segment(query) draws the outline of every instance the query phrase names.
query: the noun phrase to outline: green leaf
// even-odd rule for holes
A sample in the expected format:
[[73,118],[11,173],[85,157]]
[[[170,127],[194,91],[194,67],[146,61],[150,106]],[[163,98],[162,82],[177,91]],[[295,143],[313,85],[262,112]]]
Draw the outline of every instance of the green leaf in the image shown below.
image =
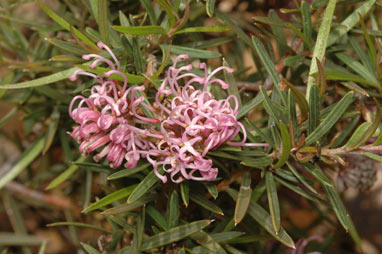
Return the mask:
[[361,76],[365,79],[373,83],[378,83],[378,81],[374,74],[369,71],[368,68],[364,66],[353,58],[347,54],[342,52],[340,52],[335,54],[335,56],[338,58],[348,66],[348,67]]
[[306,145],[309,145],[321,139],[326,133],[330,131],[330,130],[336,122],[340,119],[343,114],[353,101],[353,98],[354,92],[348,92],[333,108],[330,112],[320,124],[306,139]]
[[169,202],[169,213],[168,222],[169,228],[172,228],[178,225],[179,217],[179,197],[177,192],[175,191],[174,191],[171,196]]
[[303,167],[309,172],[318,180],[324,185],[331,186],[333,186],[332,183],[328,178],[323,172],[319,166],[315,165],[313,165],[308,163],[306,164],[302,164]]
[[81,243],[81,245],[88,254],[101,254],[101,253],[91,246],[87,244],[81,242],[80,245]]
[[[212,58],[216,58],[221,57],[221,54],[216,52],[205,50],[191,48],[187,47],[172,45],[171,48],[171,52],[178,55],[181,54],[187,54],[190,56],[188,57],[205,59]],[[170,45],[159,45],[162,47],[166,50],[170,49]]]
[[158,196],[154,194],[149,194],[147,195],[146,195],[141,198],[133,203],[123,204],[106,210],[101,214],[108,215],[114,215],[122,213],[126,213],[145,205],[150,202],[151,202],[157,198]]
[[255,168],[263,168],[272,164],[273,160],[270,156],[264,156],[264,157],[253,159],[243,160],[241,163],[242,165]]
[[[77,67],[91,73],[94,73],[100,75],[104,77],[104,73],[105,73],[111,70],[108,68],[101,67],[91,68],[87,65],[77,65]],[[129,73],[122,73],[125,74],[127,78],[129,83],[134,84],[139,84],[143,83],[145,79],[143,76],[131,74]],[[124,81],[124,79],[121,75],[115,74],[111,74],[110,77],[112,79],[118,80],[120,81]]]
[[[259,205],[252,200],[251,201],[248,208],[248,214],[255,220],[269,233],[276,239],[285,245],[291,248],[295,248],[295,245],[292,239],[287,233],[282,226],[277,234],[275,230],[272,223],[272,219],[270,215]],[[228,187],[227,192],[231,197],[232,199],[236,200],[237,198],[237,191],[230,188],[229,189]]]
[[335,212],[339,221],[346,231],[348,231],[349,227],[348,220],[348,215],[345,207],[341,199],[336,190],[332,185],[332,187],[325,185],[323,185],[324,191],[325,191],[327,195],[331,205]]
[[320,113],[320,102],[318,85],[313,85],[310,91],[311,93],[309,97],[309,115],[308,128],[308,132],[309,134],[313,132],[317,127],[319,125]]
[[214,213],[221,214],[219,215],[224,215],[223,211],[214,203],[207,199],[201,194],[197,193],[190,193],[190,197],[191,201],[192,201],[204,208]]
[[37,246],[42,244],[44,240],[36,236],[32,236],[21,234],[4,232],[0,232],[0,246]]
[[54,21],[65,29],[70,32],[72,29],[74,33],[78,38],[79,39],[93,48],[97,48],[97,46],[81,32],[72,26],[66,21],[54,12],[48,7],[44,4],[38,0],[36,0],[38,5],[42,8],[44,12],[54,20]]
[[273,174],[271,171],[267,170],[266,172],[265,170],[265,180],[267,192],[268,202],[270,213],[272,220],[272,224],[274,229],[276,233],[278,233],[280,229],[280,211],[278,198],[277,194],[277,190],[274,179]]
[[206,3],[206,12],[209,17],[212,17],[214,15],[215,9],[215,0],[207,0]]
[[188,207],[189,203],[189,183],[187,182],[182,182],[180,185],[181,195],[183,202],[186,207]]
[[155,11],[153,7],[152,1],[148,0],[140,0],[147,12],[149,16],[150,21],[152,25],[156,25],[157,23],[157,15],[156,17]]
[[218,194],[218,189],[216,185],[217,184],[211,183],[210,183],[206,182],[208,183],[203,183],[203,184],[207,189],[209,194],[216,200],[218,196],[219,192]]
[[101,40],[106,44],[109,44],[110,33],[109,32],[109,22],[107,17],[108,9],[108,0],[98,0],[98,14],[97,12],[98,17],[97,22],[99,27],[99,31],[101,36]]
[[60,114],[57,107],[55,107],[49,119],[49,124],[45,140],[44,147],[42,153],[44,154],[48,151],[50,147],[53,142],[58,126],[60,118]]
[[271,100],[266,91],[263,87],[264,86],[260,86],[260,91],[264,99],[264,104],[265,108],[269,114],[274,120],[279,119],[279,112],[275,106],[275,105]]
[[343,143],[347,138],[350,135],[354,132],[354,129],[358,123],[359,122],[360,116],[357,116],[351,120],[343,130],[336,140],[335,141],[332,146],[334,148],[336,148],[342,145]]
[[291,141],[291,137],[290,137],[288,128],[280,119],[280,127],[282,143],[281,151],[281,155],[278,161],[274,166],[273,168],[275,169],[279,168],[284,165],[287,160],[288,160],[292,146]]
[[341,22],[341,24],[330,33],[327,43],[327,47],[331,46],[333,44],[340,38],[353,28],[359,22],[362,17],[366,16],[369,11],[373,6],[376,1],[377,0],[369,0],[365,2],[364,3],[364,4],[352,12],[345,20]]
[[163,216],[154,206],[150,205],[149,205],[146,210],[149,216],[164,230],[168,230],[170,229],[169,224]]
[[[54,188],[66,180],[75,172],[76,172],[79,167],[77,165],[73,164],[62,173],[49,183],[49,184],[46,188],[46,190],[50,190],[50,189]],[[77,162],[83,162],[85,161],[87,157],[81,156],[80,158],[75,161]]]
[[234,217],[235,225],[239,224],[242,220],[246,214],[251,198],[252,190],[250,184],[251,186],[251,175],[249,171],[246,171],[243,176],[241,185],[236,203],[235,208]]
[[147,168],[152,164],[148,163],[145,163],[143,164],[138,166],[134,168],[130,168],[124,169],[114,173],[107,177],[107,180],[113,180],[125,177],[128,177],[142,171]]
[[3,175],[1,176],[0,181],[0,189],[1,189],[7,184],[15,178],[21,173],[22,173],[25,168],[29,166],[32,161],[42,152],[44,146],[45,138],[44,136],[41,136],[30,145],[29,146],[23,153],[19,159],[12,168]]
[[202,246],[208,249],[210,252],[215,253],[222,254],[226,254],[225,250],[221,247],[221,245],[216,242],[214,238],[213,238],[208,234],[202,230],[199,231],[194,233],[190,236],[191,238]]
[[367,156],[369,158],[379,162],[382,162],[382,156],[380,155],[375,154],[367,152],[363,152],[365,153],[362,153],[362,155]]
[[148,250],[159,247],[178,241],[187,237],[194,233],[199,231],[208,226],[212,222],[208,220],[200,220],[177,227],[173,228],[169,230],[155,235],[145,239],[142,244],[141,249],[142,251]]
[[[242,106],[242,102],[238,87],[234,76],[233,73],[232,73],[225,71],[224,72],[224,77],[227,82],[229,85],[227,91],[229,95],[235,95],[235,96],[237,99],[239,108],[243,107]],[[229,67],[229,66],[226,60],[224,58],[223,60],[223,65]],[[231,107],[234,108],[235,106],[235,104],[232,100],[231,102]]]
[[245,116],[252,110],[260,104],[262,103],[264,98],[261,93],[258,93],[255,97],[248,102],[246,104],[239,108],[237,117],[235,118],[238,120]]
[[69,42],[51,38],[49,38],[48,37],[47,42],[55,46],[71,53],[80,56],[87,53],[84,51],[79,45]]
[[270,76],[275,86],[277,86],[281,81],[281,79],[275,68],[275,66],[271,59],[269,55],[262,44],[259,39],[254,36],[252,36],[252,42],[257,53],[266,70]]
[[345,147],[350,147],[355,146],[356,142],[357,143],[364,137],[365,133],[369,127],[374,123],[371,122],[365,122],[358,126],[358,127],[353,133],[349,140],[348,140],[344,146]]
[[165,11],[169,18],[170,23],[170,27],[173,27],[176,21],[177,15],[174,10],[172,6],[165,0],[157,0],[157,1],[162,7]]
[[351,147],[348,147],[352,149],[356,149],[358,148],[362,145],[366,143],[375,132],[377,130],[382,119],[382,111],[380,106],[376,100],[375,101],[377,104],[377,109],[375,119],[373,120],[371,125],[367,128],[365,132],[361,133],[363,134],[357,141],[355,144],[349,146]]
[[368,68],[369,72],[374,72],[374,65],[372,61],[367,55],[361,45],[354,36],[349,36],[349,41],[352,47],[356,53],[359,57],[363,65],[364,66]]
[[85,209],[82,211],[85,213],[101,208],[118,200],[128,197],[137,186],[137,184],[133,185],[131,185],[114,192],[91,204]]
[[233,29],[229,26],[202,26],[200,27],[191,27],[185,28],[174,33],[175,35],[178,34],[188,33],[203,32],[217,32],[215,33],[223,32],[227,32],[232,30]]
[[130,26],[112,26],[114,30],[127,34],[137,35],[141,35],[160,34],[165,34],[167,33],[165,29],[163,27],[159,26],[134,26],[136,27]]
[[286,163],[288,167],[296,178],[308,189],[312,192],[317,195],[318,194],[316,190],[308,183],[307,182],[304,178],[304,177],[301,176],[297,170],[291,163],[287,161]]
[[[336,0],[330,0],[326,8],[319,30],[317,38],[312,57],[313,60],[317,58],[321,62],[322,62],[326,49],[329,36],[330,29],[336,4]],[[310,90],[312,86],[314,78],[313,78],[312,74],[318,71],[317,61],[311,61],[311,65],[310,67],[306,95],[309,102]]]
[[40,78],[35,79],[30,81],[26,81],[18,83],[12,84],[0,85],[0,89],[17,89],[33,87],[41,86],[63,80],[68,78],[78,69],[75,67],[59,72]]
[[57,223],[52,223],[47,225],[48,227],[59,226],[69,226],[80,227],[84,227],[93,229],[109,234],[111,234],[111,232],[103,228],[90,224],[75,222],[55,222]]
[[[351,81],[367,85],[371,86],[375,88],[379,88],[379,83],[375,83],[375,82],[364,79],[361,77],[357,75],[349,73],[346,73],[334,70],[329,70],[325,71],[326,80],[334,80],[339,81],[337,80],[347,81]],[[0,87],[1,89],[1,85]]]
[[304,0],[301,3],[301,9],[300,7],[301,12],[302,22],[304,35],[310,40],[311,40],[312,36],[313,28],[312,29],[311,14],[309,8],[309,4]]
[[[159,182],[159,178],[156,175],[154,170],[152,170],[139,184],[134,190],[129,197],[127,202],[131,204],[132,203],[136,201],[149,191],[153,185]],[[159,173],[163,173],[163,171],[161,168],[157,170]]]
[[234,231],[229,231],[227,232],[223,232],[211,234],[209,235],[217,242],[225,242],[239,237],[243,235],[243,233],[242,232]]
[[306,119],[309,111],[309,105],[302,92],[296,88],[293,84],[284,79],[284,81],[283,79],[284,84],[288,86],[292,92],[295,100],[301,112],[301,117],[302,119]]

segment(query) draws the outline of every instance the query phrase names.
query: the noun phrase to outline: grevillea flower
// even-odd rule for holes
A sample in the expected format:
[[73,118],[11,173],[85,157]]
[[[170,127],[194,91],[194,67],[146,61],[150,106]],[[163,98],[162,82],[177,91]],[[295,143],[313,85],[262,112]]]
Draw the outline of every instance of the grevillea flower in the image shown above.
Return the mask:
[[[156,95],[156,103],[161,112],[161,127],[160,131],[163,136],[156,149],[148,152],[147,159],[153,164],[156,175],[165,183],[168,176],[159,174],[157,167],[161,165],[164,171],[170,175],[172,181],[178,183],[186,179],[211,181],[217,177],[218,169],[212,167],[212,161],[204,157],[212,149],[218,147],[227,142],[231,145],[244,145],[246,138],[246,132],[242,124],[236,118],[238,111],[238,102],[234,94],[223,100],[216,100],[208,90],[209,85],[217,83],[224,89],[229,88],[228,84],[221,80],[213,77],[217,72],[224,70],[230,72],[234,70],[224,66],[218,68],[209,74],[206,66],[203,62],[200,67],[204,72],[204,78],[190,72],[192,64],[176,68],[177,61],[188,58],[188,55],[180,55],[175,60],[173,66],[168,69],[167,74]],[[231,141],[242,129],[243,139],[239,142]],[[180,86],[179,82],[186,80],[184,85]],[[232,108],[230,104],[231,100],[236,105]],[[197,87],[201,87],[200,91]]]
[[[80,70],[76,71],[69,79],[73,81],[76,80],[78,75],[86,75],[94,78],[97,82],[91,89],[91,95],[87,98],[80,96],[74,97],[69,108],[69,114],[79,126],[74,128],[72,135],[80,144],[79,150],[83,155],[88,155],[97,149],[102,148],[100,152],[94,156],[94,160],[98,161],[106,156],[112,168],[116,168],[120,166],[125,159],[126,161],[125,166],[129,168],[135,167],[141,156],[145,157],[146,153],[140,153],[156,147],[148,138],[150,137],[157,138],[161,138],[162,136],[146,129],[138,128],[137,123],[141,125],[149,124],[157,122],[157,120],[148,118],[137,113],[137,107],[142,106],[153,112],[153,108],[143,102],[143,97],[137,97],[137,91],[143,91],[144,87],[142,86],[127,88],[127,77],[120,69],[120,64],[111,50],[100,41],[97,45],[102,49],[106,49],[112,57],[115,63],[99,55],[94,54],[84,55],[83,59],[87,60],[94,59],[90,67],[94,68],[100,63],[106,63],[111,70],[104,73],[105,79],[102,76]],[[121,87],[118,81],[109,78],[112,74],[120,75],[124,81]],[[77,101],[79,101],[77,108],[73,108]]]

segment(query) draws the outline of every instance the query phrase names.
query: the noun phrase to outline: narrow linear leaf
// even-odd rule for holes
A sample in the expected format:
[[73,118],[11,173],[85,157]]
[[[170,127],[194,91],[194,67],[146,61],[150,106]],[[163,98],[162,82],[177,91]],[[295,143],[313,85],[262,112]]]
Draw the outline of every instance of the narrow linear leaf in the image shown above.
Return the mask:
[[201,27],[191,27],[185,28],[174,33],[175,34],[191,33],[200,32],[217,32],[215,33],[226,32],[231,31],[233,29],[229,26],[203,26]]
[[363,155],[368,157],[369,158],[379,162],[382,162],[382,156],[380,155],[374,154],[369,152],[365,152],[361,154],[363,154]]
[[[187,47],[172,45],[171,48],[171,52],[178,55],[181,54],[187,54],[190,56],[188,57],[205,59],[212,58],[216,58],[221,57],[221,54],[216,52],[205,50],[191,48]],[[162,47],[166,50],[170,49],[170,45],[159,45]]]
[[362,17],[366,16],[366,15],[373,6],[376,1],[377,0],[369,0],[365,2],[364,3],[364,4],[352,12],[345,20],[341,22],[341,24],[330,33],[327,43],[327,47],[331,46],[333,44],[340,38],[353,28],[360,20]]
[[1,128],[9,121],[17,114],[18,109],[19,108],[15,107],[11,109],[4,117],[0,119],[0,128]]
[[132,168],[124,169],[114,173],[107,177],[107,180],[113,180],[125,177],[128,177],[144,170],[150,166],[152,165],[149,163],[145,163],[141,165],[136,166],[138,167]]
[[189,203],[189,183],[187,182],[182,182],[180,185],[181,195],[183,202],[186,207],[188,207]]
[[103,228],[90,224],[75,222],[55,222],[57,223],[52,223],[47,225],[48,227],[59,226],[69,226],[80,227],[84,227],[93,229],[109,234],[111,234],[111,232]]
[[272,164],[273,160],[270,156],[265,156],[260,158],[254,159],[243,160],[241,163],[242,165],[255,168],[263,168],[268,166]]
[[251,198],[252,190],[250,186],[251,184],[251,175],[249,171],[245,172],[243,176],[241,185],[236,203],[235,209],[234,216],[235,225],[240,223],[246,214]]
[[37,246],[42,244],[44,240],[36,236],[31,236],[22,234],[8,233],[4,232],[0,232],[0,246]]
[[106,210],[101,214],[108,215],[115,215],[123,213],[127,213],[147,204],[147,203],[151,202],[157,198],[158,196],[154,194],[155,195],[148,195],[150,194],[146,195],[141,198],[133,203],[121,204],[123,205],[116,206],[112,208]]
[[324,185],[331,186],[333,186],[332,182],[330,181],[326,175],[325,175],[320,167],[316,165],[313,165],[308,163],[306,164],[301,165],[309,172],[318,180]]
[[191,201],[192,201],[199,205],[205,209],[214,213],[221,214],[219,215],[224,215],[223,211],[214,203],[207,199],[201,194],[197,193],[190,193],[190,197]]
[[171,196],[169,202],[170,203],[169,208],[169,213],[168,222],[169,228],[172,228],[178,225],[179,217],[179,197],[177,192],[175,191],[174,191]]
[[206,12],[209,17],[212,17],[214,15],[215,9],[215,0],[207,0],[206,5]]
[[165,34],[167,33],[165,29],[163,27],[159,26],[134,26],[136,27],[130,26],[112,26],[114,30],[127,34],[138,35],[160,34]]
[[[153,170],[144,178],[134,190],[129,197],[127,202],[131,204],[132,203],[136,201],[149,191],[153,185],[159,182],[159,178],[156,175],[154,170]],[[159,173],[163,173],[163,171],[161,167],[158,171]]]
[[145,239],[142,244],[141,249],[142,251],[148,250],[169,244],[173,242],[175,242],[187,237],[194,233],[199,231],[208,226],[211,222],[212,221],[206,220],[200,220],[202,221],[197,221],[183,225],[155,235],[151,237]]
[[302,92],[296,88],[293,84],[284,79],[283,82],[286,86],[287,85],[292,92],[295,100],[301,112],[301,116],[302,120],[306,119],[308,115],[309,109],[309,105]]
[[238,114],[236,118],[238,120],[245,116],[252,110],[263,102],[264,98],[261,93],[258,93],[256,96],[244,105],[241,107],[239,107]]
[[0,85],[0,89],[20,89],[24,88],[35,87],[53,83],[69,78],[77,69],[78,68],[74,67],[63,71],[59,72],[40,78],[35,79],[30,81],[26,81],[18,83],[12,84]]
[[[253,201],[251,201],[248,210],[249,215],[256,221],[269,233],[276,239],[285,245],[291,248],[295,248],[295,245],[292,239],[284,229],[282,226],[277,234],[275,230],[272,223],[272,219],[270,215],[259,205]],[[238,195],[237,191],[230,188],[229,189],[228,187],[227,192],[231,197],[234,200],[236,200]]]
[[54,21],[65,29],[70,32],[72,29],[74,33],[79,39],[93,48],[97,48],[97,46],[81,32],[77,29],[73,27],[66,21],[54,12],[47,6],[40,1],[41,0],[36,0],[37,3],[49,17],[51,17]]
[[319,89],[317,85],[313,85],[310,91],[310,93],[311,93],[309,97],[309,113],[308,128],[308,132],[309,134],[313,132],[317,127],[319,125],[320,113],[320,104]]
[[344,146],[345,147],[353,147],[364,137],[365,133],[369,127],[374,123],[371,122],[365,122],[363,123],[357,127],[357,128],[353,133],[349,140],[348,140]]
[[348,215],[345,207],[342,201],[335,188],[325,185],[323,185],[324,190],[326,193],[328,197],[330,203],[336,214],[339,221],[346,231],[348,231],[349,227],[348,220]]
[[243,232],[235,231],[229,231],[227,232],[223,232],[211,234],[209,235],[217,242],[225,242],[239,237],[243,235],[244,234]]
[[[329,36],[330,29],[336,4],[336,0],[330,0],[327,6],[320,26],[312,57],[312,59],[317,59],[322,62],[326,49]],[[312,86],[314,78],[313,78],[312,74],[318,72],[317,62],[312,60],[310,67],[306,93],[307,99],[309,102],[310,90]]]
[[288,128],[280,119],[280,128],[282,144],[281,149],[281,155],[278,161],[274,167],[272,168],[276,169],[279,168],[284,165],[287,160],[288,160],[292,146],[291,141],[291,137],[290,137]]
[[101,40],[106,44],[109,44],[110,33],[109,32],[109,22],[107,17],[108,9],[108,0],[98,0],[98,14],[97,12],[98,17],[97,22],[98,22],[99,30],[101,36]]
[[101,254],[101,253],[91,246],[87,244],[83,243],[80,243],[81,245],[88,254]]
[[[329,70],[325,71],[326,80],[332,80],[351,81],[359,83],[366,85],[373,86],[371,87],[378,88],[379,86],[379,84],[369,80],[367,80],[363,78],[358,75],[347,73],[342,72],[333,70]],[[314,77],[317,74],[313,74]]]
[[157,0],[157,1],[165,11],[167,14],[169,18],[170,23],[170,27],[173,27],[175,23],[177,18],[178,18],[177,15],[174,10],[172,6],[165,0]]
[[270,213],[272,220],[272,224],[274,229],[276,233],[278,233],[280,229],[280,211],[278,198],[277,194],[277,190],[274,179],[273,174],[271,171],[267,170],[265,173],[265,180],[267,192],[268,202]]
[[[87,65],[77,65],[77,67],[84,70],[88,72],[94,73],[99,75],[104,76],[104,72],[105,73],[111,70],[108,68],[101,67],[91,68]],[[129,73],[122,73],[125,74],[127,78],[129,83],[135,84],[139,84],[144,82],[145,78],[143,76],[131,74]],[[118,80],[120,81],[124,81],[124,79],[121,75],[115,74],[111,74],[110,77],[112,79]]]
[[150,205],[149,205],[146,210],[148,215],[164,230],[166,231],[170,229],[169,224],[164,217],[154,206]]
[[[229,85],[228,89],[227,90],[228,94],[233,95],[237,98],[239,108],[243,107],[242,106],[242,102],[238,87],[234,76],[233,73],[232,73],[225,71],[224,72],[224,77],[227,82]],[[224,58],[223,60],[223,65],[229,67],[229,66],[226,60]],[[231,102],[231,107],[233,108],[236,106],[234,102]]]
[[222,248],[220,244],[216,242],[214,238],[213,238],[203,230],[200,230],[200,231],[193,233],[190,237],[202,246],[208,249],[210,252],[220,254],[226,254],[226,251]]
[[355,144],[350,146],[351,149],[356,149],[360,147],[362,145],[366,143],[375,132],[377,130],[382,119],[382,111],[380,106],[376,99],[375,101],[377,105],[377,109],[375,118],[372,122],[372,123],[366,130],[361,137]]
[[303,31],[307,39],[311,40],[313,31],[311,19],[311,15],[309,7],[309,4],[304,0],[301,3],[301,15],[302,19]]
[[[62,173],[49,183],[49,184],[46,188],[46,190],[50,190],[50,189],[54,188],[69,178],[73,173],[77,171],[79,167],[77,165],[73,164]],[[86,157],[82,156],[80,158],[75,161],[78,162],[84,162],[86,159]]]
[[142,3],[149,16],[150,21],[152,25],[156,25],[157,23],[157,17],[155,13],[155,11],[152,4],[152,1],[148,0],[140,0]]
[[7,184],[14,179],[21,173],[22,173],[25,168],[29,166],[32,161],[42,152],[44,145],[45,140],[45,136],[41,136],[30,145],[23,153],[19,159],[11,169],[0,178],[0,189],[1,189]]
[[287,161],[286,163],[288,167],[291,171],[296,177],[306,188],[312,192],[317,195],[319,193],[308,183],[307,183],[305,179],[301,176],[297,170],[291,163]]
[[335,106],[320,124],[306,139],[306,145],[310,145],[315,142],[319,140],[321,138],[327,133],[328,133],[335,123],[339,120],[346,110],[350,105],[353,102],[354,92],[348,92]]
[[104,197],[96,202],[89,205],[83,212],[85,213],[101,208],[118,200],[128,197],[137,186],[137,184],[136,184],[121,189],[110,194]]

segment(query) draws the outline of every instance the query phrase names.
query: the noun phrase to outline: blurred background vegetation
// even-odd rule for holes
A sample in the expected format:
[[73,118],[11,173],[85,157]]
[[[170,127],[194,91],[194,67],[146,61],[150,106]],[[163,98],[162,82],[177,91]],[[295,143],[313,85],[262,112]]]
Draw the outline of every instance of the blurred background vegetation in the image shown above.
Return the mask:
[[[0,84],[13,89],[0,89],[0,222],[0,253],[118,253],[137,253],[135,247],[128,249],[130,244],[186,223],[206,219],[215,221],[205,229],[178,244],[174,243],[147,252],[156,253],[306,253],[312,251],[327,253],[379,253],[382,248],[382,181],[380,163],[369,166],[378,169],[357,178],[347,189],[337,187],[361,238],[348,233],[342,228],[333,211],[327,208],[325,194],[313,195],[305,189],[301,195],[292,185],[302,185],[296,177],[288,172],[276,176],[282,226],[294,240],[299,252],[286,247],[271,236],[249,215],[238,226],[234,226],[235,204],[232,198],[248,179],[253,190],[251,199],[264,207],[269,206],[261,171],[262,165],[237,165],[232,156],[240,156],[234,151],[220,151],[210,156],[225,175],[212,183],[191,183],[185,187],[180,187],[171,183],[154,185],[147,200],[120,213],[110,212],[111,207],[124,206],[127,195],[121,192],[110,199],[111,194],[140,182],[150,173],[146,167],[134,174],[109,178],[115,172],[104,164],[96,164],[91,160],[81,159],[75,141],[68,135],[74,123],[68,115],[68,105],[75,93],[87,94],[92,81],[84,79],[82,84],[68,81],[74,66],[84,64],[81,55],[97,51],[92,45],[100,39],[116,50],[126,71],[138,77],[136,83],[153,84],[163,77],[162,70],[170,64],[169,50],[173,54],[189,53],[194,64],[204,60],[212,69],[225,64],[235,68],[234,76],[225,76],[226,80],[236,84],[228,93],[240,94],[243,106],[240,114],[249,121],[253,142],[262,140],[253,129],[257,126],[265,132],[269,119],[269,109],[258,98],[262,86],[268,91],[281,76],[292,83],[298,94],[307,94],[308,77],[314,57],[320,59],[313,74],[322,79],[318,109],[327,115],[336,103],[353,90],[355,99],[343,118],[337,120],[327,137],[320,139],[314,150],[296,152],[296,161],[305,162],[315,161],[333,182],[344,182],[350,173],[337,161],[321,158],[317,147],[329,145],[333,148],[361,143],[363,135],[375,140],[381,137],[379,119],[373,132],[368,134],[378,118],[377,101],[381,102],[381,49],[382,3],[376,1],[338,0],[332,15],[324,13],[334,1],[321,0],[309,1],[258,0],[254,1],[222,0],[211,1],[177,0],[170,1],[88,0],[47,0],[43,1],[17,0],[0,0]],[[331,32],[323,51],[319,52],[314,47],[322,38],[319,31],[326,14],[331,19]],[[125,31],[120,27],[145,26],[156,25],[166,29],[166,33]],[[308,120],[298,119],[294,143],[299,141],[300,134],[307,132]],[[304,170],[302,174],[308,185],[322,193],[322,186]],[[109,197],[106,204],[89,209],[89,205],[105,196]],[[191,189],[189,206],[185,207],[186,200],[183,188]],[[227,95],[214,86],[213,91],[218,99]],[[277,236],[284,245],[287,237]],[[183,31],[197,26],[195,32]],[[283,82],[280,89],[291,87]],[[107,207],[110,215],[101,214]],[[215,27],[203,31],[202,27]],[[309,99],[310,111],[314,110]]]

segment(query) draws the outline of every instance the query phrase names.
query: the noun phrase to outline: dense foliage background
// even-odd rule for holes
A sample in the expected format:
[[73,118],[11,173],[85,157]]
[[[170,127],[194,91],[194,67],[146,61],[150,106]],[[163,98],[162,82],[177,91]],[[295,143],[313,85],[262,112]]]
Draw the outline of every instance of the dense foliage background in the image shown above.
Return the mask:
[[[381,98],[381,10],[382,4],[375,0],[255,1],[221,0],[140,0],[20,1],[0,0],[0,143],[0,185],[1,193],[0,216],[0,253],[301,253],[377,253],[382,247],[379,215],[381,211],[381,185],[376,176],[382,169]],[[96,81],[88,77],[79,77],[75,82],[68,79],[76,70],[81,69],[102,76],[110,69],[105,65],[90,69],[91,60],[81,58],[85,54],[99,54],[111,60],[109,52],[96,47],[99,40],[109,46],[120,61],[122,71],[128,76],[129,86],[144,85],[145,91],[141,94],[148,103],[153,103],[155,95],[177,55],[188,54],[189,58],[178,65],[206,63],[210,71],[223,65],[234,68],[234,73],[222,72],[216,75],[231,86],[226,90],[214,84],[209,90],[217,100],[235,94],[240,105],[236,119],[244,125],[248,143],[267,143],[270,147],[232,146],[226,143],[205,155],[220,172],[214,181],[185,181],[179,184],[169,181],[164,184],[155,176],[152,165],[142,158],[135,168],[111,168],[106,159],[96,163],[91,156],[80,155],[78,143],[69,135],[76,124],[68,113],[69,104],[75,95],[89,96]]]

